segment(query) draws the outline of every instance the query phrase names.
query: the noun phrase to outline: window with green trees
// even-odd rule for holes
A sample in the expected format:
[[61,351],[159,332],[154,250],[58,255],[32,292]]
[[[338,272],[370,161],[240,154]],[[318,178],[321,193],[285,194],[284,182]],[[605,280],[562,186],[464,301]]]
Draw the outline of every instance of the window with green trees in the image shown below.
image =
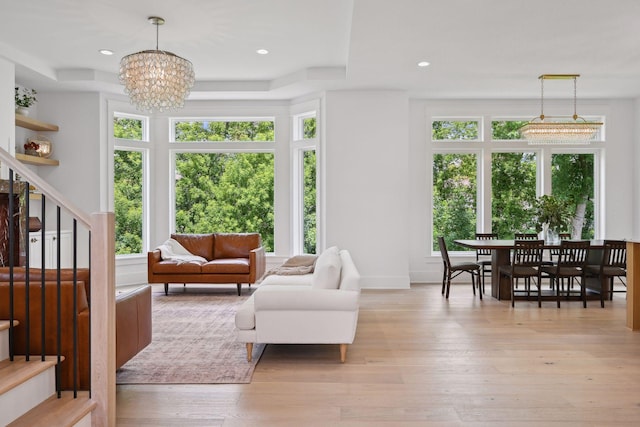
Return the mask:
[[[450,153],[439,147],[433,158],[433,243],[432,248],[437,251],[437,236],[443,235],[449,247],[460,251],[469,250],[453,244],[454,239],[472,239],[475,232],[496,232],[501,239],[512,239],[515,232],[535,232],[535,224],[532,209],[538,197],[539,179],[551,180],[551,193],[571,205],[575,213],[572,225],[573,237],[588,239],[595,237],[595,167],[596,155],[592,153],[582,153],[574,148],[569,153],[559,153],[563,148],[558,145],[535,150],[504,151],[504,141],[521,140],[518,130],[526,121],[510,120],[495,120],[491,122],[491,138],[501,150],[490,153],[490,168],[478,166],[479,154],[461,153],[457,147],[460,141],[468,141],[478,137],[472,121],[434,120],[432,140],[452,142]],[[483,230],[477,220],[478,214],[486,204],[490,204],[491,230]],[[491,170],[490,181],[478,182],[478,170]],[[537,170],[539,163],[552,166],[542,178]],[[492,197],[476,201],[479,194]]]
[[594,181],[594,154],[569,153],[567,154],[553,154],[551,158],[552,170],[552,194],[570,205],[575,213],[572,224],[572,237],[578,239],[593,239],[595,234],[594,217],[594,198],[595,194]]
[[113,121],[113,131],[116,142],[113,155],[114,183],[113,188],[114,200],[115,232],[116,236],[115,249],[117,255],[124,255],[141,254],[143,250],[143,200],[144,178],[143,173],[144,149],[136,146],[143,142],[144,119],[116,116]]
[[437,236],[444,236],[448,248],[453,248],[453,239],[473,239],[476,229],[477,207],[477,154],[464,154],[450,153],[448,154],[434,154],[433,171],[433,249],[438,251],[437,242]]
[[248,141],[274,141],[274,121],[232,121],[202,120],[198,121],[174,121],[175,142],[239,142],[238,147],[221,150],[210,147],[194,152],[175,152],[175,230],[179,233],[245,232],[260,232],[265,250],[271,253],[274,249],[274,152],[242,146]]
[[303,154],[303,173],[304,177],[303,196],[304,201],[303,206],[303,230],[304,252],[310,254],[315,254],[317,240],[316,236],[317,228],[317,211],[316,188],[316,150],[305,150]]

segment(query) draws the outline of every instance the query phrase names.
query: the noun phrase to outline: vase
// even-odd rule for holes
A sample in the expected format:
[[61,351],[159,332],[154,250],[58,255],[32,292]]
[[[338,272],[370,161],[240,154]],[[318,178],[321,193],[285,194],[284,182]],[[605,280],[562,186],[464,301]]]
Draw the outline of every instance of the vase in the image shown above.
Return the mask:
[[545,242],[549,244],[557,244],[559,241],[559,235],[557,231],[555,229],[547,228],[546,233]]
[[19,115],[28,116],[29,114],[29,110],[27,107],[17,106],[15,108],[15,113]]

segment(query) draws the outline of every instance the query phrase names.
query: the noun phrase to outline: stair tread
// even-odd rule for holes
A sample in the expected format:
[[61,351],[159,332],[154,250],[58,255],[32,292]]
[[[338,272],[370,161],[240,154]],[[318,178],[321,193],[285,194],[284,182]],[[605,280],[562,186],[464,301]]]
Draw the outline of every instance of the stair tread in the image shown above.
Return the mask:
[[0,361],[0,395],[8,391],[21,384],[27,380],[56,365],[57,361],[57,357],[53,356],[46,356],[45,361],[41,361],[40,356],[31,356],[30,361],[26,361],[24,356],[15,356],[13,362],[7,359]]
[[60,398],[55,395],[46,400],[8,425],[8,427],[30,426],[28,427],[51,426],[53,425],[62,427],[67,426],[73,426],[96,407],[97,403],[91,399],[88,391],[79,391],[75,399],[72,391],[63,391]]

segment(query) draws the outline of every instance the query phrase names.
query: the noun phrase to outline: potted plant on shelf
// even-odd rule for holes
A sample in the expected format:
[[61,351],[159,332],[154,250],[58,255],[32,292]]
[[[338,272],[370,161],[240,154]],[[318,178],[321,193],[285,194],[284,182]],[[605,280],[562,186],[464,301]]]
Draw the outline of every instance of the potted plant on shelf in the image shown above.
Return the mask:
[[545,231],[545,241],[552,243],[556,243],[560,232],[567,231],[570,224],[573,218],[572,206],[565,201],[551,195],[544,195],[538,198],[534,207],[534,211],[536,220],[536,231]]
[[23,115],[28,115],[29,111],[29,107],[33,105],[37,101],[36,96],[37,92],[33,89],[28,89],[23,87],[15,86],[15,108],[16,114]]

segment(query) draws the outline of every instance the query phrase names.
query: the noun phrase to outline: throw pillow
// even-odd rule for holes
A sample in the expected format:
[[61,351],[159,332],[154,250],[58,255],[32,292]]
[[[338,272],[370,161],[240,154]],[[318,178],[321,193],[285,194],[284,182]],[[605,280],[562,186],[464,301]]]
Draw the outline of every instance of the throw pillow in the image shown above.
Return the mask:
[[317,259],[315,265],[312,280],[312,288],[319,289],[338,289],[339,287],[341,271],[341,261],[338,248],[335,246],[327,249],[320,254]]

